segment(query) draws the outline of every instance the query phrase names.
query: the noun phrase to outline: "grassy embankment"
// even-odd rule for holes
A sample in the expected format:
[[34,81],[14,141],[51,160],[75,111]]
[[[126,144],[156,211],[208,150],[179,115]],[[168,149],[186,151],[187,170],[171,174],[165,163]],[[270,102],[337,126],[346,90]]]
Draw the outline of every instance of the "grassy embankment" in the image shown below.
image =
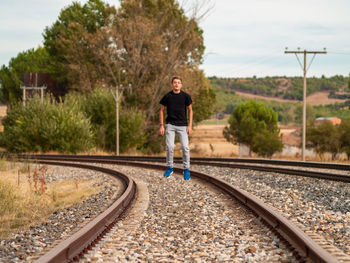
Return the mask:
[[10,162],[0,158],[0,238],[4,238],[12,232],[14,232],[21,228],[27,227],[42,221],[55,211],[69,206],[74,203],[79,202],[98,192],[99,188],[93,186],[98,180],[75,181],[77,180],[66,180],[56,181],[52,183],[47,183],[47,179],[53,171],[47,170],[46,166],[37,166],[33,164],[25,163],[18,163]]

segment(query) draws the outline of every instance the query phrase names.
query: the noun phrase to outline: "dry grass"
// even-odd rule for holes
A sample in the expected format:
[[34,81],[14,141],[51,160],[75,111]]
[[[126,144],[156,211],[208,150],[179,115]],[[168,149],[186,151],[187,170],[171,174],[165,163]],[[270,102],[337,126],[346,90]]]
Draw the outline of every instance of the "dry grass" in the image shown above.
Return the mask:
[[[207,124],[201,124],[193,128],[193,132],[191,135],[190,144],[191,154],[192,156],[211,157],[235,157],[239,154],[238,146],[231,143],[227,142],[223,135],[223,130],[226,125],[222,124],[215,125]],[[178,143],[176,146],[176,150],[178,150],[178,155],[182,156],[181,155],[180,145]]]
[[322,92],[317,92],[313,93],[307,97],[307,103],[313,106],[324,105],[326,105],[338,103],[343,103],[347,100],[345,99],[340,99],[328,98],[329,92],[325,91],[320,91]]
[[20,228],[29,226],[45,220],[53,212],[83,200],[99,191],[99,187],[94,187],[98,180],[80,181],[68,180],[56,181],[49,184],[46,182],[48,174],[44,172],[45,168],[42,166],[36,170],[32,168],[32,172],[28,171],[28,166],[18,163],[14,164],[0,159],[0,168],[1,172],[0,177],[0,239],[9,235],[9,233],[16,231]]

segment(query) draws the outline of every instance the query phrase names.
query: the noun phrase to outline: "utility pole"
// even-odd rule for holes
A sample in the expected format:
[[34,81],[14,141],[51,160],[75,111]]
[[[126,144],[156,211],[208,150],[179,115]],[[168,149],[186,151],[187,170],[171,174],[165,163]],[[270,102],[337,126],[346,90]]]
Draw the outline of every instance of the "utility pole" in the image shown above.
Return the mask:
[[116,156],[119,156],[119,100],[120,102],[119,95],[119,85],[116,85],[116,99],[115,97],[116,105]]
[[116,85],[115,90],[116,90],[116,94],[115,97],[113,93],[112,93],[116,102],[116,156],[119,156],[119,106],[121,98],[123,95],[123,93],[124,89],[128,89],[130,91],[132,87],[130,83],[129,82],[128,86],[123,86],[122,84]]
[[111,92],[116,102],[116,156],[119,156],[119,151],[120,153],[119,146],[119,105],[122,95],[123,97],[123,92],[126,87],[130,92],[131,88],[131,84],[129,82],[128,86],[123,86],[121,79],[121,73],[125,74],[125,70],[121,68],[118,72],[118,83],[115,87],[115,96],[114,94],[111,90]]
[[[285,53],[286,54],[294,53],[303,71],[303,103],[302,124],[302,161],[305,161],[305,155],[306,135],[306,90],[307,86],[306,81],[306,74],[312,63],[317,53],[318,54],[327,54],[326,49],[325,47],[323,51],[309,51],[305,50],[301,51],[299,47],[297,51],[290,51],[286,50],[289,48],[286,48]],[[306,63],[307,55],[308,54],[313,54],[313,56],[310,63],[308,67],[307,66],[307,61]],[[304,56],[304,61],[303,66],[297,54],[303,54]]]

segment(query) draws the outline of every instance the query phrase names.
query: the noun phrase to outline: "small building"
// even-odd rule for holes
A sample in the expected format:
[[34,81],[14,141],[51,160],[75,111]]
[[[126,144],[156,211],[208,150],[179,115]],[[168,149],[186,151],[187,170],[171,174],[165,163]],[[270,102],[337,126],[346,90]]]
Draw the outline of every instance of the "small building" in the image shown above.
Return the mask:
[[[63,85],[59,85],[54,81],[49,73],[38,73],[26,72],[28,73],[24,73],[24,77],[23,82],[24,86],[29,87],[40,87],[44,86],[48,88],[44,91],[53,95],[54,95],[54,97],[58,98],[65,95],[67,91]],[[29,91],[29,92],[34,93],[33,91]],[[30,93],[27,95],[31,95]]]
[[320,118],[316,118],[315,123],[315,125],[322,124],[320,123],[326,122],[330,122],[334,125],[338,125],[341,124],[341,119],[336,117],[318,117]]

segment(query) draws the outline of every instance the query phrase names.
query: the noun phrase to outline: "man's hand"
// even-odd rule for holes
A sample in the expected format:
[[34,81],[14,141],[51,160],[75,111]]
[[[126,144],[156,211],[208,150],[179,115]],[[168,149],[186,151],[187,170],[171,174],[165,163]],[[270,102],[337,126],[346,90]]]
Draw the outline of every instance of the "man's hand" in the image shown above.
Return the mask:
[[189,136],[192,132],[192,128],[193,127],[189,126],[187,128],[187,133]]
[[193,115],[192,105],[189,105],[188,108],[189,116],[189,120],[187,128],[187,134],[190,135],[192,133],[192,129]]
[[162,136],[163,136],[165,131],[164,126],[164,117],[163,113],[165,109],[165,106],[163,105],[161,105],[160,114],[159,116],[160,124],[159,134]]
[[164,126],[165,125],[161,125],[159,130],[159,134],[162,136],[163,136],[165,131]]

